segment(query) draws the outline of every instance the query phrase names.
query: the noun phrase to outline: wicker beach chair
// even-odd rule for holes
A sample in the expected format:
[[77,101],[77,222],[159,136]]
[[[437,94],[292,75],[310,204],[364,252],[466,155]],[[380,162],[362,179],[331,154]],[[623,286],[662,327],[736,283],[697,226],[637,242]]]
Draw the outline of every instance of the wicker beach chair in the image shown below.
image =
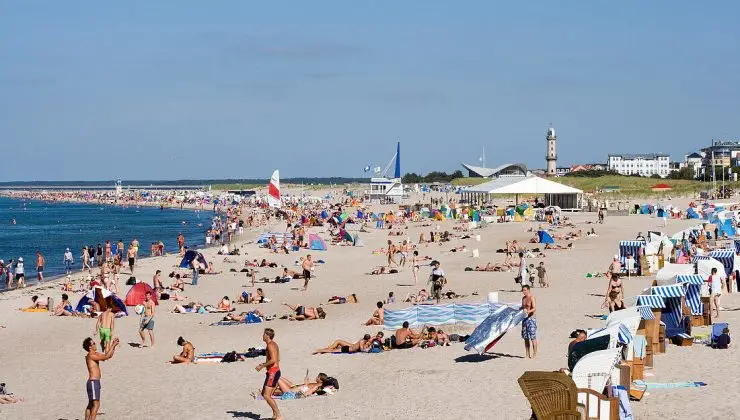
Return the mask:
[[527,371],[518,380],[521,389],[531,406],[535,417],[539,420],[581,420],[582,416],[577,409],[577,388],[572,379],[565,374],[558,372],[549,372]]

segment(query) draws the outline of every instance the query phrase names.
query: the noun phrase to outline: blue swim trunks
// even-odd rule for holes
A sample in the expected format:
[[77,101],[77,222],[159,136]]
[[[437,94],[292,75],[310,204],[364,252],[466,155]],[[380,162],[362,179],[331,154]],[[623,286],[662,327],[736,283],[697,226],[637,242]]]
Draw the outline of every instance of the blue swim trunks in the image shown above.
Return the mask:
[[525,318],[522,323],[522,330],[521,335],[523,339],[536,340],[536,333],[537,327],[535,318]]

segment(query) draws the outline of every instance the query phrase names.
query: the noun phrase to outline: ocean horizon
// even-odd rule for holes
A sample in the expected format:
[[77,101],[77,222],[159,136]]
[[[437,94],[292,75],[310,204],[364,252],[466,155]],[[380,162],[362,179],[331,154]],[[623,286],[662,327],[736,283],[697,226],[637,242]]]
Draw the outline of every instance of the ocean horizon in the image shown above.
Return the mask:
[[[63,258],[66,248],[70,248],[74,256],[73,273],[80,272],[82,247],[100,244],[105,245],[105,241],[109,239],[114,246],[121,239],[126,246],[135,238],[140,242],[139,257],[150,256],[151,243],[162,240],[166,252],[178,252],[177,237],[181,231],[184,236],[186,245],[191,248],[202,247],[205,243],[205,232],[210,226],[211,218],[216,214],[210,211],[186,209],[174,209],[145,206],[122,206],[79,203],[15,199],[0,197],[0,258],[7,264],[11,258],[16,261],[23,256],[27,284],[35,284],[37,279],[36,264],[36,253],[39,249],[45,258],[44,279],[48,280],[66,273]],[[6,283],[4,278],[0,283],[0,290],[6,290]],[[146,277],[151,273],[141,273]]]

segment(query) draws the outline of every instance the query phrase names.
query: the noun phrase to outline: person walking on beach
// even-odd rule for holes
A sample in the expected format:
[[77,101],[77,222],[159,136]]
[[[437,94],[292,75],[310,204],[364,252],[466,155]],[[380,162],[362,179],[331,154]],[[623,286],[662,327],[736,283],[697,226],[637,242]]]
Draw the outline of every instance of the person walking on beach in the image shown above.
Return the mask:
[[526,281],[528,281],[528,271],[526,263],[526,259],[524,258],[524,254],[521,252],[519,252],[519,270],[518,277],[520,281],[519,281],[522,285]]
[[13,268],[14,260],[10,259],[5,269],[7,277],[7,289],[12,289],[14,285],[14,266]]
[[[527,358],[535,358],[537,355],[538,345],[536,337],[536,332],[537,328],[535,316],[536,312],[536,299],[531,293],[530,287],[527,285],[522,285],[522,304],[521,309],[525,311],[526,317],[522,323],[522,338],[524,339]],[[530,343],[532,351],[530,351]]]
[[122,239],[119,239],[119,240],[117,244],[117,253],[120,260],[123,260],[124,256],[124,244]]
[[139,246],[140,246],[139,241],[135,238],[134,238],[131,244],[131,245],[134,250],[134,258],[136,259],[138,258],[138,254]]
[[178,246],[178,250],[183,248],[184,244],[184,237],[182,233],[179,233],[178,237],[177,238]]
[[71,266],[73,265],[74,261],[73,255],[69,248],[66,248],[63,259],[66,271],[66,274],[70,274],[72,269]]
[[100,406],[101,388],[100,382],[101,374],[99,362],[107,360],[113,357],[114,352],[119,343],[119,338],[114,338],[104,355],[96,351],[96,345],[92,338],[88,337],[83,342],[82,347],[87,353],[85,356],[86,365],[89,373],[89,377],[86,383],[86,387],[88,398],[88,403],[85,412],[85,420],[95,420]]
[[106,240],[105,245],[105,262],[111,262],[112,260],[112,249],[110,240]]
[[91,272],[90,260],[89,258],[88,247],[84,246],[82,250],[82,256],[81,254],[82,263],[82,267],[81,271],[85,271],[86,269]]
[[96,259],[96,263],[99,267],[102,265],[103,257],[103,249],[101,244],[99,242],[97,246]]
[[411,259],[412,271],[413,276],[414,280],[414,285],[417,285],[418,281],[418,273],[420,268],[419,263],[419,255],[418,251],[415,250]]
[[302,261],[302,273],[305,280],[304,283],[303,291],[306,291],[310,280],[312,271],[314,266],[311,254],[308,254],[306,258]]
[[24,288],[26,287],[25,276],[25,270],[24,266],[23,259],[22,257],[19,257],[17,262],[15,266],[15,277],[17,281],[19,289],[20,288]]
[[199,273],[199,269],[200,265],[198,261],[198,257],[196,256],[190,263],[192,270],[192,280],[191,284],[194,286],[198,286]]
[[711,269],[711,274],[707,280],[709,284],[710,288],[710,293],[711,297],[710,304],[710,315],[712,312],[713,307],[716,314],[715,318],[719,318],[720,298],[722,294],[722,281],[721,277],[717,273],[717,267]]
[[40,251],[37,251],[36,255],[37,261],[36,260],[37,275],[37,279],[39,283],[43,281],[43,271],[45,263],[45,260],[43,256]]
[[98,318],[96,325],[96,331],[99,335],[101,347],[104,352],[110,344],[114,333],[114,318],[111,305],[106,305],[106,309],[101,314]]
[[270,328],[265,328],[263,335],[263,340],[266,344],[266,362],[258,364],[255,368],[258,372],[266,368],[266,376],[262,390],[262,396],[272,410],[273,414],[272,419],[278,420],[283,419],[276,403],[272,397],[273,392],[278,385],[281,375],[279,364],[279,348],[276,342],[273,341],[275,334],[274,330]]
[[134,271],[134,267],[136,258],[136,252],[133,246],[134,245],[130,245],[127,253],[129,268],[130,268],[130,272],[133,276]]
[[392,241],[393,240],[388,240],[387,259],[389,269],[393,265],[391,264],[395,264],[397,268],[399,266],[397,262],[395,260],[395,254],[397,253],[397,249],[395,245]]
[[139,333],[141,338],[141,346],[144,347],[146,342],[145,337],[144,331],[147,330],[150,338],[151,346],[152,348],[154,345],[154,324],[155,306],[154,302],[151,298],[153,293],[147,291],[145,295],[145,301],[143,302],[144,310],[141,320],[139,329]]

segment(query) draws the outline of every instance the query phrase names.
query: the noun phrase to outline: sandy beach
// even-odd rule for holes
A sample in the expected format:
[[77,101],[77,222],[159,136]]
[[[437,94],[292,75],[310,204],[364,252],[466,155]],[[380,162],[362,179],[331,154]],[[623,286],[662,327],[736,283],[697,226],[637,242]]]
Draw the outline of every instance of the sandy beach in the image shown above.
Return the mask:
[[[398,300],[389,309],[409,307],[400,299],[426,285],[430,269],[422,266],[416,288],[409,265],[397,274],[371,276],[364,274],[385,262],[385,254],[372,254],[389,240],[417,239],[434,228],[411,222],[403,237],[389,237],[386,230],[373,230],[362,235],[366,247],[331,246],[325,251],[303,251],[277,256],[251,242],[265,229],[246,231],[236,242],[244,255],[229,257],[237,262],[226,264],[213,247],[203,252],[222,274],[201,276],[198,287],[187,286],[183,295],[192,300],[215,305],[225,294],[235,301],[242,290],[253,290],[245,274],[228,270],[242,268],[246,260],[266,258],[294,270],[297,259],[309,253],[327,262],[318,266],[307,292],[301,291],[302,279],[283,284],[257,284],[273,302],[256,305],[236,305],[238,313],[255,307],[267,314],[287,314],[281,302],[317,306],[334,295],[358,294],[359,304],[325,305],[326,320],[299,322],[280,319],[258,324],[231,326],[208,326],[222,318],[223,314],[170,314],[175,302],[163,301],[157,309],[155,334],[157,342],[153,348],[136,348],[128,343],[138,343],[138,317],[133,313],[116,321],[116,334],[122,342],[113,359],[102,363],[102,419],[193,419],[270,418],[268,404],[249,395],[261,388],[265,373],[254,370],[264,357],[230,364],[166,365],[180,349],[175,342],[180,335],[194,344],[197,353],[239,351],[260,346],[263,328],[273,327],[280,350],[282,375],[301,382],[308,369],[312,378],[322,371],[338,379],[342,389],[335,395],[277,402],[286,419],[401,418],[449,419],[454,418],[528,419],[530,408],[516,381],[527,370],[554,371],[567,365],[566,354],[570,331],[603,326],[605,278],[583,278],[586,272],[605,271],[621,240],[632,239],[640,232],[659,229],[670,235],[697,222],[671,219],[665,229],[660,219],[647,216],[608,216],[605,225],[586,225],[597,218],[594,213],[566,214],[584,232],[594,226],[599,236],[579,238],[570,250],[547,250],[545,258],[536,258],[529,263],[545,262],[552,287],[532,289],[538,303],[537,317],[540,352],[536,360],[525,359],[519,328],[512,329],[492,350],[493,354],[481,356],[465,351],[462,343],[426,349],[394,350],[377,354],[311,355],[312,351],[338,339],[356,342],[364,333],[374,334],[381,328],[361,326],[391,290]],[[86,402],[83,338],[96,335],[95,320],[20,312],[34,294],[53,297],[58,302],[62,292],[56,283],[0,294],[0,382],[5,382],[10,392],[27,399],[22,404],[0,405],[0,418],[82,419]],[[635,418],[733,418],[736,405],[729,397],[740,381],[736,346],[722,352],[700,345],[681,347],[669,345],[666,354],[656,355],[649,382],[704,381],[708,387],[651,391],[639,402],[631,402]],[[419,246],[419,253],[440,260],[449,280],[446,288],[467,296],[454,301],[484,302],[489,291],[499,291],[500,301],[515,303],[522,299],[512,273],[466,272],[463,268],[503,261],[504,255],[494,252],[513,239],[527,245],[538,222],[493,224],[472,232],[473,238]],[[173,255],[140,260],[135,275],[150,284],[155,270],[172,271],[181,258]],[[730,330],[740,316],[738,296],[730,294],[722,297],[721,321],[730,322]],[[633,296],[652,283],[652,277],[624,279],[625,297]],[[275,278],[280,268],[261,268],[258,277]],[[431,222],[452,233],[455,221]],[[468,252],[449,252],[453,247],[465,244]],[[460,326],[444,330],[468,332],[473,328]],[[322,227],[310,228],[330,242]],[[471,251],[479,248],[480,258],[472,258]],[[391,206],[374,206],[370,210],[381,211]],[[70,298],[76,304],[79,295]]]

